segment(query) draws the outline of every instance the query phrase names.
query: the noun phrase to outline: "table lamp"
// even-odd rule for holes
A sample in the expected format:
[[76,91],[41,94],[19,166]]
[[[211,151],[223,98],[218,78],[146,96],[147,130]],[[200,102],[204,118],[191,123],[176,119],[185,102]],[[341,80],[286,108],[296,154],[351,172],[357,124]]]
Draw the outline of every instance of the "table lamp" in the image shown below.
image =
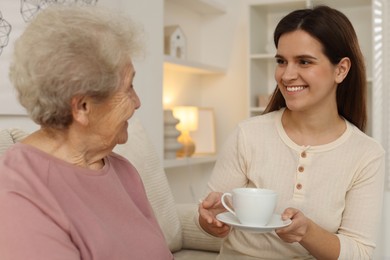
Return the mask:
[[180,157],[190,157],[195,151],[195,144],[192,139],[190,135],[190,131],[195,131],[198,127],[198,108],[194,106],[177,106],[172,108],[174,117],[180,120],[176,127],[181,133],[177,140],[184,146],[176,152],[177,156]]

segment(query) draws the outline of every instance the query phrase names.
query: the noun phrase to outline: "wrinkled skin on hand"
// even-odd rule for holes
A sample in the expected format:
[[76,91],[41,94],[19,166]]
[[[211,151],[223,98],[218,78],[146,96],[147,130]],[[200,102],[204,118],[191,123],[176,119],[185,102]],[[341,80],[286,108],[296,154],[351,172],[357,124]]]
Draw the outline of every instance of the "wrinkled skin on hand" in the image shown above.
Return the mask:
[[223,223],[216,219],[216,215],[226,211],[221,202],[222,193],[218,192],[211,192],[199,205],[198,212],[199,210],[199,222],[202,228],[208,233],[214,236],[219,237],[224,237],[228,235],[230,231],[230,226]]

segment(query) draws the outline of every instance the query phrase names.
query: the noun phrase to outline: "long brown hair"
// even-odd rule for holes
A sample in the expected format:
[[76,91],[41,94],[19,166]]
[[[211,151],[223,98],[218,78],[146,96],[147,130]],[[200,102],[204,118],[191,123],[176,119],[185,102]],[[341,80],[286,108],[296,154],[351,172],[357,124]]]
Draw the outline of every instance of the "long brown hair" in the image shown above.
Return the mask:
[[[299,29],[306,32],[316,39],[322,44],[324,53],[334,65],[338,64],[341,59],[345,57],[349,58],[351,62],[351,67],[345,79],[337,86],[337,99],[338,113],[361,130],[365,131],[367,119],[366,103],[367,89],[366,74],[364,60],[353,25],[345,15],[339,11],[330,7],[321,5],[310,9],[303,9],[294,11],[281,19],[276,28],[274,34],[274,42],[277,49],[279,40],[282,35]],[[264,113],[274,111],[286,106],[284,98],[277,86],[272,95],[269,103]]]

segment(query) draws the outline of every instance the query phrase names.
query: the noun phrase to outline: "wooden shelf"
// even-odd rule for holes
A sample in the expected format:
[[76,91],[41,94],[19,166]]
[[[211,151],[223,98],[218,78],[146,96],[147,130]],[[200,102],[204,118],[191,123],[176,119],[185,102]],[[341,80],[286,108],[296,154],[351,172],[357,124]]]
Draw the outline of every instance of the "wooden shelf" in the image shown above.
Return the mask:
[[260,53],[258,54],[254,54],[250,55],[250,58],[253,59],[273,59],[275,58],[275,54],[273,53]]
[[187,8],[192,10],[200,14],[222,14],[226,13],[226,8],[225,4],[221,3],[220,1],[214,0],[166,0],[173,3],[184,6]]
[[212,156],[196,156],[181,158],[172,159],[168,159],[164,160],[164,168],[166,169],[180,167],[194,165],[198,164],[211,163],[215,162],[217,158],[218,157],[214,155]]
[[321,0],[311,0],[311,5],[313,5],[324,4],[324,3],[338,9],[341,8],[349,8],[353,4],[354,7],[364,6],[368,6],[371,5],[371,0],[354,0],[353,3],[349,0],[325,0],[327,1]]
[[164,69],[190,73],[197,74],[221,74],[225,73],[225,69],[216,66],[204,64],[202,63],[180,59],[165,55],[164,58]]

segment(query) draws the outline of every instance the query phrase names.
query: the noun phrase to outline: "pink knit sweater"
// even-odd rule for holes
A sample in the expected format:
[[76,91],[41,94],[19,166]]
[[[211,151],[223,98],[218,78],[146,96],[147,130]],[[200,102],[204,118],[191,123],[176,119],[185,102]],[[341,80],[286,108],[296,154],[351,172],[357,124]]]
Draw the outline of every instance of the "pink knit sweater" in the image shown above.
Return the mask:
[[113,153],[105,159],[105,166],[100,170],[91,170],[75,166],[54,157],[28,145],[22,144],[16,144],[7,151],[0,159],[0,259],[15,260],[41,260],[45,259],[56,260],[67,260],[80,259],[84,260],[173,259],[147,198],[141,179],[135,168],[124,158]]

